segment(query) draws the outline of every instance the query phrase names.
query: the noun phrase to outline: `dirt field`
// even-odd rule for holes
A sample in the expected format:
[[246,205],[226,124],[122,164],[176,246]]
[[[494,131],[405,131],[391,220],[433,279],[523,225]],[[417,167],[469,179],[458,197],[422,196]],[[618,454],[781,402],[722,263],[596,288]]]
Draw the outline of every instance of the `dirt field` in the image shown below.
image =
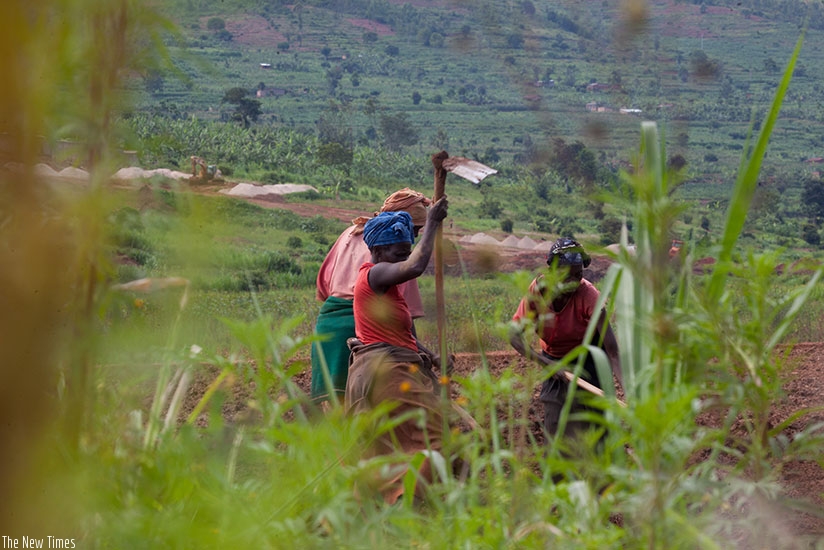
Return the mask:
[[[799,343],[792,349],[790,365],[784,387],[786,398],[774,404],[770,418],[772,425],[777,425],[799,410],[818,407],[823,409],[791,424],[785,434],[790,436],[812,423],[824,423],[824,342]],[[824,469],[815,462],[791,462],[784,466],[782,479],[789,497],[806,500],[824,510]],[[272,197],[249,199],[253,203],[266,207],[288,209],[304,216],[321,215],[346,221],[358,216],[361,212],[339,208],[325,208],[315,204],[289,204],[281,197]],[[496,255],[496,269],[509,272],[518,269],[535,269],[543,263],[539,253],[514,249],[501,249]],[[776,519],[796,534],[814,534],[824,537],[824,519],[799,512],[790,517]],[[509,368],[520,370],[532,368],[512,350],[487,353],[487,361],[492,374],[500,373]],[[455,368],[457,374],[466,375],[480,367],[480,357],[475,354],[459,354]],[[536,438],[541,439],[542,406],[538,403],[536,390],[529,410],[530,422]],[[226,405],[226,416],[230,418],[245,409],[246,391],[238,388],[236,395]],[[483,250],[461,246],[464,260],[480,269],[486,269]],[[595,257],[587,275],[597,280],[609,264],[608,259]],[[445,228],[444,235],[447,240],[457,242],[466,232],[456,224]],[[309,392],[310,373],[306,371],[298,375],[297,382],[304,391]],[[201,389],[195,387],[193,393],[195,397]],[[202,390],[209,380],[204,380]]]
[[[824,343],[798,343],[790,355],[793,368],[789,370],[784,388],[787,397],[773,406],[770,418],[771,425],[776,425],[785,420],[798,410],[817,407],[824,408]],[[816,463],[795,461],[784,464],[781,479],[788,497],[805,501],[824,511],[824,469]],[[813,535],[824,538],[824,518],[810,514],[798,512],[791,515],[773,518],[776,525],[793,535]],[[247,413],[247,403],[253,396],[250,388],[237,384],[233,388],[233,395],[223,404],[224,415],[230,422],[243,421]],[[533,367],[512,351],[495,351],[486,354],[488,368],[494,376],[510,368],[518,372]],[[204,372],[192,386],[183,412],[188,415],[217,373]],[[536,386],[528,412],[532,435],[540,442],[544,439],[541,431],[542,411]],[[457,354],[454,373],[465,377],[480,367],[481,360],[478,354]],[[789,437],[811,423],[824,423],[824,409],[793,423],[785,432]],[[308,369],[296,375],[295,381],[304,392],[309,393],[311,375]],[[457,395],[458,386],[453,384],[453,395]]]

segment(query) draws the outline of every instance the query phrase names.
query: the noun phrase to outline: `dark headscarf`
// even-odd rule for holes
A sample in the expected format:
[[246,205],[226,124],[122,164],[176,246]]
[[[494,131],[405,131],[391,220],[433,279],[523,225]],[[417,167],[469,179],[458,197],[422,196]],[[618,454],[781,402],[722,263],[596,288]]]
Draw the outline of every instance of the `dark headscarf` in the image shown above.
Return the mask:
[[566,237],[559,239],[552,244],[547,257],[547,265],[552,265],[553,260],[557,260],[558,265],[580,265],[585,268],[590,265],[591,259],[581,244],[573,239]]
[[376,246],[389,245],[399,243],[414,243],[414,229],[412,219],[409,213],[403,211],[398,212],[383,212],[368,221],[365,225],[363,235],[364,241],[370,249]]

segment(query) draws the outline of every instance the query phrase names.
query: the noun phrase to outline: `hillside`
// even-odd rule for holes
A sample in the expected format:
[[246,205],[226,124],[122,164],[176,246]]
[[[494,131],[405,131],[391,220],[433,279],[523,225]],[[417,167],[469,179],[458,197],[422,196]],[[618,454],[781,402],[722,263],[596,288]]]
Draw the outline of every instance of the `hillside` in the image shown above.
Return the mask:
[[[231,120],[233,105],[221,101],[226,91],[238,86],[257,96],[262,111],[256,123],[324,134],[327,139],[424,152],[437,148],[490,161],[537,161],[554,140],[581,141],[596,153],[599,163],[614,167],[626,163],[637,144],[639,118],[657,120],[666,130],[670,151],[685,156],[694,183],[726,183],[737,165],[753,114],[762,119],[799,34],[799,16],[749,7],[741,1],[731,7],[668,1],[649,2],[525,2],[456,4],[449,2],[306,2],[298,5],[248,2],[219,3],[183,10],[182,2],[167,2],[171,16],[179,25],[186,48],[171,47],[172,59],[183,80],[168,71],[155,73],[140,108],[172,111],[209,119]],[[811,171],[807,159],[821,156],[822,94],[821,32],[809,31],[765,170],[768,174]]]

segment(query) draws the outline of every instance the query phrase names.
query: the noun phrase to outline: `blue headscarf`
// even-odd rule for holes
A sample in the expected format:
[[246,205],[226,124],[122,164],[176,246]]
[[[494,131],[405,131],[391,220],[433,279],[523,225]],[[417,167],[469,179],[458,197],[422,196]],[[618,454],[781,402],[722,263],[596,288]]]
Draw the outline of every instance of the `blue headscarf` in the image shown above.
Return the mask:
[[397,212],[383,212],[368,221],[365,225],[363,235],[364,241],[370,249],[376,246],[396,244],[397,243],[414,243],[414,229],[412,219],[409,213],[402,211]]

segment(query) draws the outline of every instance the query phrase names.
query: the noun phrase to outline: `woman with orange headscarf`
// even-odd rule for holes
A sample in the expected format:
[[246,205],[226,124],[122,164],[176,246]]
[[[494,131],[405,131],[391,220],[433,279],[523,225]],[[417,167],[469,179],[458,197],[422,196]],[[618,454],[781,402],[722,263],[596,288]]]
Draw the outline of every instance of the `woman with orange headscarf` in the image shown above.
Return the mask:
[[[353,220],[353,224],[339,236],[322,263],[317,278],[316,298],[323,302],[315,327],[315,334],[322,336],[323,340],[313,342],[311,350],[311,396],[315,402],[322,402],[332,395],[341,400],[345,391],[350,351],[346,344],[347,339],[355,337],[355,323],[353,315],[354,286],[360,266],[369,260],[371,255],[363,238],[364,226],[370,218],[362,216]],[[427,208],[431,201],[421,193],[405,188],[392,194],[386,199],[378,213],[406,211],[411,217],[415,235],[426,222]],[[413,279],[400,287],[413,319],[422,317],[424,313],[417,281]],[[324,375],[324,366],[329,375],[328,382]]]

